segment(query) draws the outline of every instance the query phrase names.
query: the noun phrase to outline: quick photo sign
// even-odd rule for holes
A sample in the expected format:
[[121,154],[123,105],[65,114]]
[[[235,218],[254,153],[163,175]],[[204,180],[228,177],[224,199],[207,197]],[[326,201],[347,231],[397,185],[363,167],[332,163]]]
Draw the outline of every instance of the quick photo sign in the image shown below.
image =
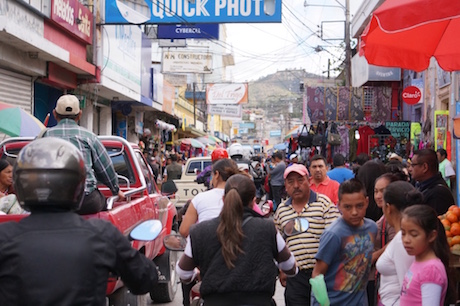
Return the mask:
[[106,0],[105,5],[105,24],[167,24],[190,23],[281,23],[281,0]]

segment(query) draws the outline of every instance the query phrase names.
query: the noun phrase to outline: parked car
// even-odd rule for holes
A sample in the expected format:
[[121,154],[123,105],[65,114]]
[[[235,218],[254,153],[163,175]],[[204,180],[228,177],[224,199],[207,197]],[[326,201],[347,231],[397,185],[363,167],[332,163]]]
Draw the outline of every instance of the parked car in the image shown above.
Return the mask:
[[[118,196],[112,196],[110,190],[101,183],[98,187],[107,198],[107,210],[95,214],[82,216],[86,218],[97,218],[107,220],[117,227],[126,237],[133,228],[144,221],[155,219],[160,221],[162,225],[161,232],[154,241],[144,241],[132,240],[132,246],[147,257],[155,262],[159,270],[159,282],[150,292],[151,298],[156,302],[169,302],[173,300],[177,289],[177,280],[175,272],[175,267],[178,253],[167,251],[163,245],[163,238],[177,228],[177,212],[174,204],[165,196],[161,194],[155,182],[153,174],[142,153],[137,145],[128,143],[125,139],[115,136],[99,136],[100,140],[107,149],[119,178],[119,186],[126,196],[126,201],[118,201]],[[119,277],[113,275],[109,279],[106,293],[109,299],[109,305],[145,305],[144,296],[132,295],[126,288]],[[34,139],[30,138],[10,138],[0,142],[0,158],[5,158],[14,165],[16,156],[23,147]],[[27,216],[25,213],[18,215],[0,215],[0,222],[17,221]]]
[[191,199],[199,193],[208,190],[204,184],[200,184],[196,182],[197,175],[201,172],[208,166],[212,164],[211,157],[199,157],[189,158],[186,163],[182,172],[181,178],[174,181],[177,187],[176,198],[177,200],[176,207],[179,208],[183,207],[187,201]]

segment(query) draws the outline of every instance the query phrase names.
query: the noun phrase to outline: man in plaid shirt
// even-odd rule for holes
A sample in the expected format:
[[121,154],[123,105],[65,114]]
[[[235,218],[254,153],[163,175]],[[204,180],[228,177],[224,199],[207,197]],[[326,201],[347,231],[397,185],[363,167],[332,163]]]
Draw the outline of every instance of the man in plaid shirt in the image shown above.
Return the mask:
[[95,134],[76,124],[80,119],[82,113],[79,106],[79,101],[77,97],[73,95],[62,95],[57,102],[53,114],[58,122],[56,126],[47,130],[42,137],[56,137],[64,139],[71,142],[83,153],[87,174],[85,188],[85,196],[78,214],[89,214],[96,213],[106,208],[106,200],[103,194],[98,190],[97,185],[98,179],[106,185],[111,191],[113,195],[118,195],[122,200],[125,199],[124,193],[120,190],[118,183],[118,178],[110,158],[105,148]]

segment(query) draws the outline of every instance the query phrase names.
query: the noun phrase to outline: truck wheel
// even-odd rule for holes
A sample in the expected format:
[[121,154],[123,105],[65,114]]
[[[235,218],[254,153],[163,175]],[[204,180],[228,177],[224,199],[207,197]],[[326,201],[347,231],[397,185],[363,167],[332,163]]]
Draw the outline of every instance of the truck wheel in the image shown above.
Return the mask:
[[123,288],[120,288],[111,295],[109,297],[109,306],[142,306],[146,305],[147,301],[147,297],[144,293],[144,295],[135,295],[131,293],[129,289],[125,286],[121,287]]
[[153,301],[159,303],[165,303],[173,301],[175,295],[177,290],[178,284],[178,279],[176,271],[177,252],[173,251],[166,251],[163,255],[168,256],[167,260],[169,268],[169,273],[170,277],[168,282],[162,283],[158,283],[153,289],[150,293],[150,296]]

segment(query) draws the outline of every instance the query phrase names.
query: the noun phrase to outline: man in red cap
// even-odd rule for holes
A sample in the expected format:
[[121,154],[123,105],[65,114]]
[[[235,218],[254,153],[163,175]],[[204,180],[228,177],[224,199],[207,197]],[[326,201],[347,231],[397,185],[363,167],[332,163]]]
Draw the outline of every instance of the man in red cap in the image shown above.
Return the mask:
[[286,241],[287,246],[294,255],[299,268],[299,272],[296,276],[287,278],[285,274],[281,272],[280,277],[281,284],[286,287],[285,294],[285,306],[302,305],[310,305],[310,295],[311,287],[309,283],[313,269],[315,265],[315,256],[318,250],[319,244],[319,238],[325,229],[327,227],[341,215],[337,208],[328,197],[310,190],[310,185],[308,177],[308,171],[305,166],[298,164],[294,164],[288,167],[284,172],[285,187],[289,197],[286,201],[280,205],[276,211],[274,219],[276,226],[281,233],[284,233],[284,228],[289,221],[298,217],[307,219],[309,223],[309,227],[306,231],[290,237]]

